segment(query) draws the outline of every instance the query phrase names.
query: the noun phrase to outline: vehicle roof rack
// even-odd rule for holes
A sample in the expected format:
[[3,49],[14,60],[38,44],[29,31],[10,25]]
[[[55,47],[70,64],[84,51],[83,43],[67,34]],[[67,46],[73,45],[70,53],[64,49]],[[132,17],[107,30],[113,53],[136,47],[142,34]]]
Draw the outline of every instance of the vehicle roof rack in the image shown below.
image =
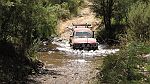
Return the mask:
[[87,28],[91,27],[92,25],[87,23],[85,24],[73,24],[72,22],[73,27],[74,25],[76,29],[78,25],[79,26],[85,26]]

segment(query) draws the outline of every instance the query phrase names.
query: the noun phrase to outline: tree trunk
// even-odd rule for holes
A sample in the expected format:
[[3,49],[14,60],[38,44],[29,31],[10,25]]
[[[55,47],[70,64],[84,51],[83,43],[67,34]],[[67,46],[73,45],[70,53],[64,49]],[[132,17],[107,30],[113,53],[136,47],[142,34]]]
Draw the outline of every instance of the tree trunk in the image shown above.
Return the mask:
[[103,13],[104,20],[105,28],[107,32],[107,40],[111,39],[112,35],[112,31],[111,20],[112,13],[112,9],[114,2],[113,0],[108,0],[104,3],[106,3],[105,6],[104,11],[103,9],[104,15]]

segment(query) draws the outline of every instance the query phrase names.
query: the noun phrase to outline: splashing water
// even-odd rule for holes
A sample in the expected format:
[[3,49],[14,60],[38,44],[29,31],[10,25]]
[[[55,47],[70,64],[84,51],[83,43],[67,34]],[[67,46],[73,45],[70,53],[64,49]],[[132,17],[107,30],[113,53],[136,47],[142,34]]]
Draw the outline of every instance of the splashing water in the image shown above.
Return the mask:
[[98,46],[98,50],[93,51],[93,50],[88,51],[84,50],[75,50],[71,48],[68,40],[56,39],[56,37],[52,43],[56,45],[58,45],[58,47],[56,49],[68,55],[85,56],[84,57],[99,56],[105,56],[109,54],[113,54],[119,51],[119,49],[103,49],[106,47],[104,45],[100,45]]

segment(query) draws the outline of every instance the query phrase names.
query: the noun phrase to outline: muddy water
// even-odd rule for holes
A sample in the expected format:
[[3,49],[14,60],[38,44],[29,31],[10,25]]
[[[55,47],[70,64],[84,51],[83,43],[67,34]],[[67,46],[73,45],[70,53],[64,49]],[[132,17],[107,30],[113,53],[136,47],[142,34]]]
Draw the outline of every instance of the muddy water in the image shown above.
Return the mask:
[[61,40],[55,39],[53,43],[47,46],[47,47],[51,49],[47,52],[39,52],[39,54],[38,59],[39,59],[44,62],[46,66],[44,67],[48,70],[53,72],[49,74],[47,74],[41,75],[34,78],[38,81],[40,81],[41,84],[93,84],[96,80],[96,78],[95,78],[98,71],[97,68],[101,68],[100,67],[102,64],[102,60],[105,55],[106,57],[108,53],[109,54],[114,53],[120,50],[116,49],[105,49],[105,46],[101,45],[99,45],[99,50],[93,51],[86,51],[82,50],[82,51],[77,50],[73,50],[70,46],[67,40]]

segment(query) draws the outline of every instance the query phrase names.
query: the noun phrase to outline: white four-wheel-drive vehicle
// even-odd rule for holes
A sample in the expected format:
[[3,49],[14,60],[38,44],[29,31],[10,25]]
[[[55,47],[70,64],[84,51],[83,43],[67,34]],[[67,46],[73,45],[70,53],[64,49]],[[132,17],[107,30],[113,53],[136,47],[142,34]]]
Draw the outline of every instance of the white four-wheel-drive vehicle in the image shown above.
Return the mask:
[[98,43],[94,37],[94,31],[93,31],[89,28],[93,27],[89,24],[73,24],[72,32],[73,30],[71,37],[70,35],[70,39],[68,40],[70,40],[70,44],[73,49],[78,49],[83,50],[81,49],[92,50],[97,50],[98,48]]

